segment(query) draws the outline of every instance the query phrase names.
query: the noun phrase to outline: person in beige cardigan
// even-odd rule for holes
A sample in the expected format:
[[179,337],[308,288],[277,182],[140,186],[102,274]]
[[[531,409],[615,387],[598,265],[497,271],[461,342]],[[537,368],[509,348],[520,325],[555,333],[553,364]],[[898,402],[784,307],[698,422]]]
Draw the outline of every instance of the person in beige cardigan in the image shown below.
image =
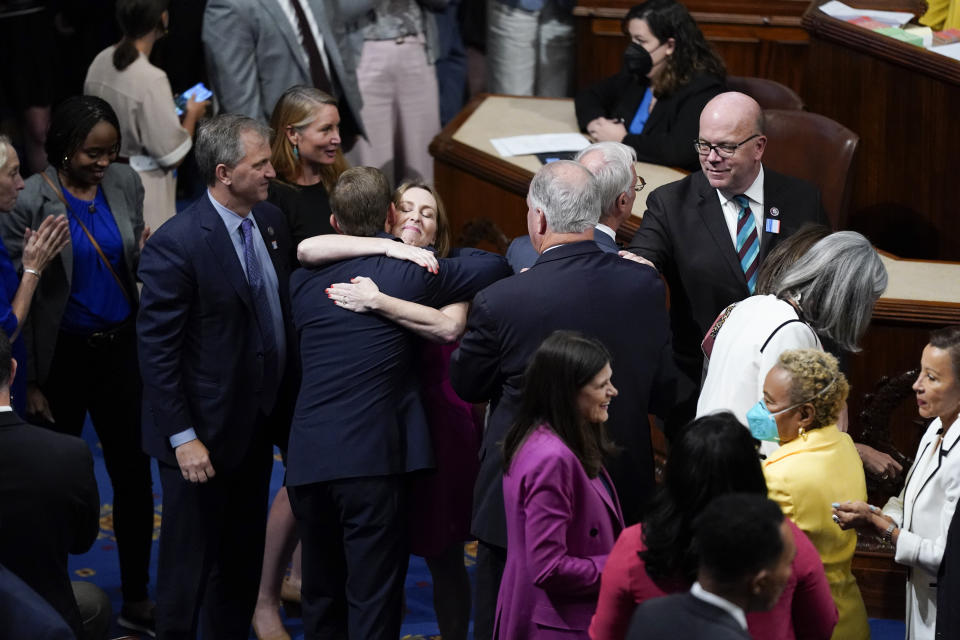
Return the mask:
[[176,179],[173,171],[185,158],[191,147],[196,124],[209,105],[209,101],[198,102],[192,96],[186,104],[182,121],[177,117],[171,86],[164,71],[152,65],[148,60],[154,44],[166,32],[168,21],[167,0],[118,0],[116,14],[123,36],[119,43],[106,48],[91,62],[84,84],[84,93],[105,99],[116,111],[120,123],[122,144],[117,160],[129,163],[139,174],[145,190],[144,217],[146,225],[154,230],[175,214]]

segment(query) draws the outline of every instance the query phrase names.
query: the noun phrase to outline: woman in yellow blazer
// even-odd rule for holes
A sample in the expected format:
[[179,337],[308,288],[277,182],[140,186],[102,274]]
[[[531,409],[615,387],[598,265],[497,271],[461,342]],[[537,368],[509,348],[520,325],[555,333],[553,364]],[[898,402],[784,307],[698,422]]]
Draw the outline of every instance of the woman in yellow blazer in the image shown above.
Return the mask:
[[762,400],[747,413],[752,434],[760,440],[777,441],[782,445],[763,463],[769,497],[780,505],[785,515],[807,534],[819,553],[840,616],[831,638],[838,640],[861,640],[870,636],[865,606],[850,568],[856,545],[856,532],[839,530],[832,518],[832,504],[851,500],[865,500],[867,494],[863,467],[852,439],[837,429],[836,421],[850,388],[834,357],[818,349],[785,350],[765,379]]

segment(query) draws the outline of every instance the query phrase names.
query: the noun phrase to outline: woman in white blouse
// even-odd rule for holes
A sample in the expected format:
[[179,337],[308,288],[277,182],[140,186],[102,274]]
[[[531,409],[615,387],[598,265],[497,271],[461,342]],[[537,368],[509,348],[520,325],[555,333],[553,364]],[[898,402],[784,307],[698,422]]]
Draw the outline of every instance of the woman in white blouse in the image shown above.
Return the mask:
[[178,117],[169,81],[165,72],[149,63],[149,56],[156,41],[166,33],[168,21],[167,0],[117,0],[116,16],[123,35],[121,41],[98,54],[88,70],[84,85],[84,93],[105,99],[112,106],[120,121],[122,146],[117,159],[130,164],[139,174],[144,187],[144,222],[152,231],[175,214],[175,178],[173,171],[183,160],[191,148],[196,122],[204,113],[210,101],[198,102],[192,98],[186,103],[182,123]]
[[899,496],[891,497],[882,509],[858,501],[834,505],[834,519],[842,529],[853,527],[877,532],[895,546],[895,560],[908,567],[906,614],[907,639],[912,640],[934,639],[937,605],[937,574],[943,555],[949,528],[960,494],[960,427],[954,426],[960,413],[960,325],[934,331],[923,351],[919,376],[914,384],[919,414],[925,418],[933,418],[920,442],[917,455]]

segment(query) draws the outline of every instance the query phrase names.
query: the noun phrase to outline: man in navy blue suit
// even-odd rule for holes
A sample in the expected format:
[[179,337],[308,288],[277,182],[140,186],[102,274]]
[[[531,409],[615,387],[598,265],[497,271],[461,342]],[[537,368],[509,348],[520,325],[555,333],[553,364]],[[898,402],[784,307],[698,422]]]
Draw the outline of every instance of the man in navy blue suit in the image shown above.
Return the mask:
[[[403,581],[408,560],[404,497],[405,473],[434,466],[429,433],[419,394],[413,334],[377,314],[357,314],[337,306],[325,291],[330,286],[362,275],[373,279],[384,294],[435,307],[470,299],[477,291],[510,272],[502,257],[475,251],[454,259],[440,259],[436,275],[416,264],[382,256],[360,257],[294,273],[291,282],[293,321],[299,336],[303,377],[290,436],[287,483],[302,542],[304,627],[306,638],[397,639],[400,630]],[[332,224],[340,234],[391,237],[383,233],[386,220],[394,214],[389,185],[381,172],[365,166],[345,171],[331,194]]]
[[246,638],[255,604],[263,551],[273,441],[282,443],[290,412],[284,392],[294,386],[291,364],[295,356],[287,338],[290,239],[281,211],[265,201],[270,178],[276,176],[270,162],[269,129],[248,117],[229,115],[211,119],[198,131],[196,161],[209,189],[196,202],[158,229],[143,248],[139,271],[143,286],[137,326],[144,387],[143,449],[158,460],[164,501],[158,565],[157,630],[159,638],[194,638],[199,622],[204,638]]
[[527,227],[533,246],[541,256],[529,270],[490,286],[476,296],[469,315],[467,331],[451,361],[451,381],[456,392],[467,402],[492,402],[481,449],[481,466],[475,490],[472,532],[479,537],[475,625],[475,638],[490,638],[498,589],[507,547],[502,484],[503,461],[499,445],[518,411],[524,372],[531,354],[550,333],[558,329],[575,330],[600,339],[612,353],[613,383],[621,393],[611,404],[608,428],[611,437],[621,448],[619,455],[605,462],[621,501],[626,522],[637,522],[654,484],[654,467],[648,422],[649,410],[664,416],[673,406],[675,380],[664,287],[654,269],[602,250],[594,239],[594,228],[601,212],[598,182],[584,166],[573,162],[558,161],[542,167],[531,183],[528,195]]
[[[644,185],[638,178],[635,168],[636,152],[632,147],[616,142],[599,142],[589,146],[579,152],[574,160],[587,168],[597,180],[600,194],[601,213],[592,237],[604,252],[618,253],[619,249],[616,239],[616,233],[622,223],[630,217],[637,195]],[[532,238],[528,235],[515,238],[508,248],[506,256],[515,273],[534,265],[539,255],[530,242]]]

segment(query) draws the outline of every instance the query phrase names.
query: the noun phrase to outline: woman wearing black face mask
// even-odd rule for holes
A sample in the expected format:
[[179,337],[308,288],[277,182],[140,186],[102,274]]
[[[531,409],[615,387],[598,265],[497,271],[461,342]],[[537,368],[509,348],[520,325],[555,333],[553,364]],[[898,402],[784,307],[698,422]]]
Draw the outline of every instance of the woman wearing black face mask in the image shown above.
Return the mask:
[[672,0],[649,0],[630,9],[622,23],[630,41],[624,53],[623,67],[619,73],[579,92],[575,100],[578,122],[581,128],[597,141],[620,141],[635,148],[640,161],[699,170],[699,159],[689,142],[698,136],[700,112],[709,100],[724,91],[725,66],[707,42],[684,6]]

